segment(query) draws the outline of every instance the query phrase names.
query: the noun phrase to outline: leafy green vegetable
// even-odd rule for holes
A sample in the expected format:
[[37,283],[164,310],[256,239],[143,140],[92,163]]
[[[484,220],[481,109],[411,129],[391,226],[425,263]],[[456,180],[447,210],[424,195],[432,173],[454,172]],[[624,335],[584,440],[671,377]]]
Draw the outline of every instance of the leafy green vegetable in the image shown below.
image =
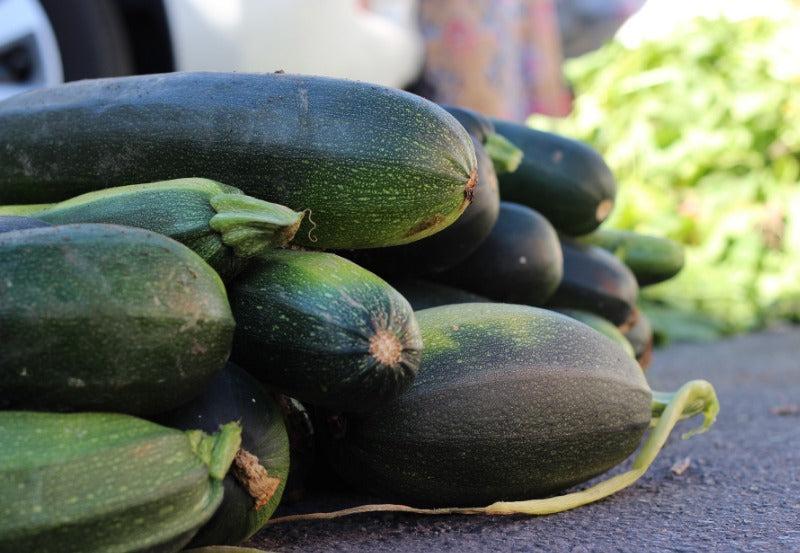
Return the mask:
[[[661,336],[710,338],[720,334],[759,327],[776,318],[800,319],[800,126],[800,73],[787,71],[785,58],[794,54],[784,48],[786,35],[800,35],[800,26],[788,32],[789,23],[757,18],[738,21],[697,19],[658,42],[646,42],[631,50],[616,41],[567,65],[567,73],[576,90],[575,109],[568,119],[558,120],[532,116],[530,124],[589,142],[603,154],[620,183],[616,210],[609,221],[609,226],[669,237],[687,246],[686,268],[677,278],[643,290],[646,308]],[[690,324],[699,332],[680,332]]]

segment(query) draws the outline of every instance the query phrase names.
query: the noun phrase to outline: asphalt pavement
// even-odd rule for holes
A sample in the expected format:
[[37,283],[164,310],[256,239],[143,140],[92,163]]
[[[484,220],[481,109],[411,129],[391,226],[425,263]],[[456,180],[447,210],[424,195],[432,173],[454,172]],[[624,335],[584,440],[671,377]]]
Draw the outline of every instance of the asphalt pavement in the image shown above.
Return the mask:
[[[695,551],[800,552],[800,328],[781,328],[709,344],[679,344],[657,351],[647,376],[653,389],[671,391],[687,380],[704,377],[715,385],[722,407],[716,425],[707,433],[682,441],[678,435],[698,421],[682,422],[646,475],[633,486],[603,501],[572,511],[544,517],[422,516],[399,514],[370,514],[319,522],[298,522],[267,526],[248,545],[275,552],[475,552],[508,551],[522,552]],[[317,495],[282,510],[283,514],[334,509],[358,504],[366,498],[336,494]]]

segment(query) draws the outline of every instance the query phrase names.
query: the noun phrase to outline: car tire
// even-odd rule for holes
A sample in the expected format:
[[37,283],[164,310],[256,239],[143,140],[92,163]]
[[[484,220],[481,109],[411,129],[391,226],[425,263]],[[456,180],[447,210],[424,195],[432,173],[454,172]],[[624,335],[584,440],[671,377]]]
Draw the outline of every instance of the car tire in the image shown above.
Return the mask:
[[118,7],[109,0],[40,0],[53,28],[60,52],[65,82],[81,79],[129,75],[135,72],[129,39]]

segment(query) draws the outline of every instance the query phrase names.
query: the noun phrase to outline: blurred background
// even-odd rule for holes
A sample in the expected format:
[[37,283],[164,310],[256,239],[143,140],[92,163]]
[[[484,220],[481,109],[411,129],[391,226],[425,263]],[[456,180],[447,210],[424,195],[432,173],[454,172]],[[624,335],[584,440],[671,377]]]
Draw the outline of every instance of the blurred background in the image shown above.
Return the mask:
[[433,100],[468,107],[498,117],[520,121],[588,142],[604,156],[620,182],[617,207],[607,225],[670,237],[687,246],[687,265],[679,277],[643,291],[642,305],[662,338],[702,340],[800,318],[800,20],[799,0],[426,0],[0,0],[0,99],[33,88],[84,78],[190,70],[265,72],[277,70],[357,79],[408,90]]

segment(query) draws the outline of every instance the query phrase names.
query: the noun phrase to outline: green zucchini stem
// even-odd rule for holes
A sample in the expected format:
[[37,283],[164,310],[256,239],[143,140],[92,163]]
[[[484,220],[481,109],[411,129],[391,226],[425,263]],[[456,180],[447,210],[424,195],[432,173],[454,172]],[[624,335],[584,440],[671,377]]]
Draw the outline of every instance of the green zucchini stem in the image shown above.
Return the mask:
[[8,205],[0,206],[0,216],[29,216],[49,208],[57,204],[25,204],[23,205]]
[[491,160],[496,173],[512,173],[518,168],[523,158],[523,152],[504,137],[497,133],[491,133],[487,135],[485,143],[483,145],[486,152]]
[[192,430],[185,432],[195,453],[208,467],[210,477],[217,480],[222,480],[230,467],[241,445],[241,425],[235,421],[220,426],[219,431],[211,435],[199,430]]
[[[719,403],[714,389],[710,383],[704,380],[693,380],[683,385],[673,394],[654,394],[654,404],[670,397],[659,414],[657,422],[634,459],[630,470],[607,479],[587,489],[550,498],[505,502],[497,502],[485,507],[420,509],[404,505],[386,504],[365,505],[333,512],[292,515],[271,519],[268,524],[307,520],[321,520],[361,513],[380,512],[403,512],[428,515],[461,514],[496,515],[543,515],[552,514],[576,508],[605,498],[633,484],[645,473],[660,451],[675,425],[686,413],[693,411],[704,416],[703,424],[693,430],[684,434],[684,439],[707,430],[714,422],[719,410]],[[700,404],[703,409],[695,411]]]
[[241,194],[233,193],[225,193],[212,196],[210,203],[217,213],[210,219],[209,226],[221,235],[223,243],[232,248],[238,257],[250,257],[258,254],[267,248],[284,246],[293,239],[299,228],[305,213],[294,211],[287,207]]

